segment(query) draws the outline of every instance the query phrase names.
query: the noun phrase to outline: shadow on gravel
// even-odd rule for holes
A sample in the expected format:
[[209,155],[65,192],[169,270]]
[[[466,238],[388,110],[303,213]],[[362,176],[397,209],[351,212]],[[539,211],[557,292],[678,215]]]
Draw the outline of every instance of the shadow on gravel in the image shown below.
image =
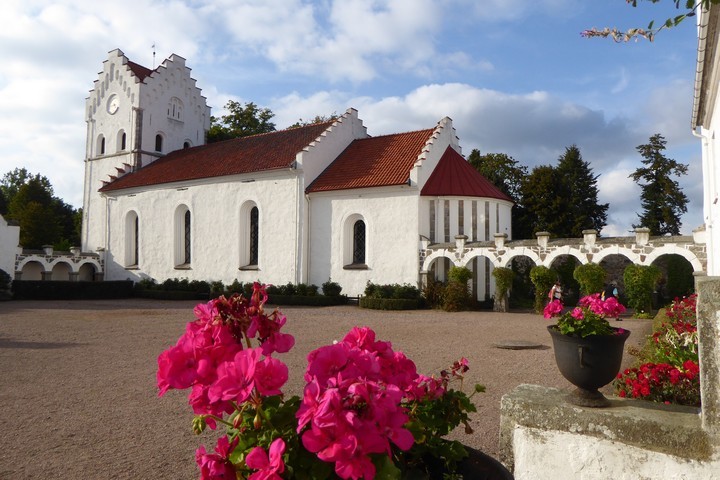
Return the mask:
[[72,348],[82,346],[87,344],[78,343],[58,342],[42,342],[20,341],[0,337],[0,349],[25,349],[36,350],[53,349]]

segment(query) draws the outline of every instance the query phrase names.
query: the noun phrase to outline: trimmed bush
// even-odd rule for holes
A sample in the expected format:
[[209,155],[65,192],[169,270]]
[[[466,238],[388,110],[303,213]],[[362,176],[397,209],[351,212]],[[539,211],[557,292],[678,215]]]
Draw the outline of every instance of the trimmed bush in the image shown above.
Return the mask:
[[530,271],[530,277],[532,282],[535,287],[535,302],[534,307],[536,313],[542,313],[547,299],[547,296],[552,286],[558,277],[556,272],[544,266],[535,266]]
[[492,274],[496,281],[496,302],[494,302],[494,307],[498,311],[507,311],[508,303],[508,295],[513,284],[514,272],[511,268],[498,267],[492,270]]
[[322,284],[323,295],[330,296],[338,296],[341,294],[342,288],[337,282],[333,282],[329,279],[328,281]]
[[48,299],[59,300],[82,299],[104,299],[127,298],[133,296],[133,282],[129,280],[96,282],[84,281],[41,281],[19,280],[12,283],[13,295],[15,299],[32,299],[43,300]]
[[606,276],[607,275],[605,269],[596,263],[589,263],[577,266],[573,273],[574,279],[578,282],[582,296],[603,292]]
[[625,287],[625,294],[627,298],[628,305],[634,310],[635,315],[652,312],[652,305],[653,293],[658,282],[662,276],[662,272],[657,267],[632,264],[626,267],[623,276]]
[[359,307],[378,310],[405,310],[418,309],[420,305],[419,300],[415,299],[391,298],[360,297],[359,302]]
[[207,293],[182,290],[136,290],[133,296],[140,298],[156,299],[161,300],[209,300],[211,296],[209,292]]
[[309,295],[305,296],[293,295],[283,295],[275,294],[273,295],[268,295],[268,304],[277,305],[289,305],[312,306],[322,306],[343,305],[348,303],[348,298],[344,295],[331,296],[323,295]]

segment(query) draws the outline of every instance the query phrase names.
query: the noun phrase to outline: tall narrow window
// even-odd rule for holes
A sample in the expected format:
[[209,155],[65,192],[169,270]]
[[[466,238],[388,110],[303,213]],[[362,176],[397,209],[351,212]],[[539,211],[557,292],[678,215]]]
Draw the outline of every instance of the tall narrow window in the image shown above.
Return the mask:
[[134,264],[137,265],[139,264],[139,217],[136,216],[134,223],[134,241],[133,250]]
[[258,265],[259,247],[259,212],[256,206],[250,210],[250,219],[249,264],[252,265]]
[[139,218],[136,212],[131,210],[127,214],[125,218],[125,243],[124,264],[126,268],[136,268],[139,263]]
[[184,263],[189,265],[191,262],[191,214],[189,210],[186,210],[184,217]]
[[359,220],[353,224],[353,264],[365,264],[366,238],[366,234],[365,221]]
[[105,154],[105,140],[104,136],[100,136],[99,141],[99,154],[101,155]]
[[157,134],[155,138],[155,151],[160,152],[162,152],[163,148],[163,139],[162,135],[158,134]]
[[124,132],[122,132],[120,140],[120,150],[123,151],[126,149],[126,133]]

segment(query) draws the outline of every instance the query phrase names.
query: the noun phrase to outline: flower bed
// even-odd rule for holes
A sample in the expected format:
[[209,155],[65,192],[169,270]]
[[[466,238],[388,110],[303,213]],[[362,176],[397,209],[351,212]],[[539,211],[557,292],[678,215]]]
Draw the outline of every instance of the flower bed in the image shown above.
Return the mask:
[[617,394],[622,397],[637,398],[669,404],[700,406],[700,387],[696,306],[696,294],[686,298],[677,299],[666,309],[664,318],[659,314],[660,320],[656,322],[655,331],[648,340],[648,345],[639,355],[639,366],[630,368],[619,374],[614,384]]

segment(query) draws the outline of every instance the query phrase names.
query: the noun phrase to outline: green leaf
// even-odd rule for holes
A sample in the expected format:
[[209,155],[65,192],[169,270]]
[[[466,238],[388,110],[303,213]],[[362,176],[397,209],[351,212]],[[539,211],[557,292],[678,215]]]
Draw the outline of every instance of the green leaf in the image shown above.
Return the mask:
[[388,455],[377,455],[373,457],[373,462],[376,468],[376,474],[375,478],[378,480],[399,480],[401,477],[401,472]]

